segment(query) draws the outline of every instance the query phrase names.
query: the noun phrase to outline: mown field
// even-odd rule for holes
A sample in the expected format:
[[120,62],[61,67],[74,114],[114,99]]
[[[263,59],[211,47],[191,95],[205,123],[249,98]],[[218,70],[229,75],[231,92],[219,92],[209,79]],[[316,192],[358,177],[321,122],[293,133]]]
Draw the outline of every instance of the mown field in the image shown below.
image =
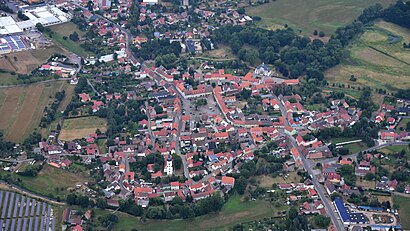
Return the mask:
[[107,121],[104,119],[93,116],[88,116],[90,117],[82,117],[69,119],[65,119],[63,123],[62,130],[59,136],[60,140],[67,141],[76,139],[80,139],[95,132],[97,128],[101,130],[101,132],[105,132],[106,131]]
[[[410,52],[402,47],[403,42],[410,42],[410,30],[398,26],[384,21],[379,21],[373,26],[367,29],[364,34],[354,41],[348,48],[349,56],[339,65],[331,69],[325,73],[327,80],[332,84],[344,84],[346,89],[350,86],[350,90],[353,88],[368,86],[378,89],[383,89],[390,93],[400,89],[410,88]],[[357,81],[349,80],[353,74]]]
[[[75,31],[78,33],[80,37],[84,35],[85,34],[83,31],[79,30],[77,26],[73,23],[71,22],[67,22],[69,23],[60,24],[51,26],[50,29],[54,32],[56,33],[50,38],[59,45],[78,55],[82,57],[86,57],[93,56],[94,54],[84,49],[80,46],[82,42],[75,42],[70,39],[69,38],[70,33],[71,34]],[[66,39],[63,38],[66,37]]]
[[[0,131],[3,131],[6,139],[15,142],[22,142],[33,130],[37,128],[43,114],[44,108],[52,103],[55,93],[64,89],[73,88],[67,82],[59,81],[57,82],[38,84],[22,87],[0,88]],[[66,96],[71,98],[71,95],[67,94]]]
[[[263,200],[259,200],[246,202],[242,202],[240,195],[233,195],[223,207],[221,212],[186,220],[150,220],[143,222],[138,218],[122,213],[115,213],[119,218],[119,222],[114,226],[114,230],[129,230],[133,229],[142,230],[167,230],[171,231],[182,230],[228,230],[238,223],[262,219],[268,217],[277,216],[281,208],[272,208],[269,203]],[[106,211],[102,211],[98,210],[95,214],[99,215],[109,213]]]
[[285,24],[297,30],[302,30],[303,33],[310,34],[315,30],[322,31],[326,34],[329,34],[335,31],[338,27],[343,26],[351,22],[361,14],[364,8],[377,3],[382,3],[385,7],[392,3],[396,2],[396,0],[320,0],[276,0],[269,3],[254,7],[247,7],[246,11],[249,15],[262,17],[262,20],[257,24],[261,27],[269,29],[275,29],[283,27]]

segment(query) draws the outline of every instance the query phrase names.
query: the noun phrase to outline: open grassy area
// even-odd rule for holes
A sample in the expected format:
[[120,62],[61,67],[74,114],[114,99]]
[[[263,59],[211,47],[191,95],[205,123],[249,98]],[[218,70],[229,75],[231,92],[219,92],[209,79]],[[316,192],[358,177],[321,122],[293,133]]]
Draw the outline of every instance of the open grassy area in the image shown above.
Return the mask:
[[[62,81],[42,84],[35,84],[23,87],[13,87],[0,89],[0,129],[5,135],[6,139],[15,142],[20,142],[35,129],[38,128],[39,123],[43,114],[44,108],[52,103],[54,99],[53,98],[56,92],[68,88],[69,83]],[[68,93],[67,97],[72,98]]]
[[105,119],[99,118],[94,116],[90,116],[88,117],[84,117],[68,119],[64,120],[62,128],[62,130],[59,137],[60,139],[65,141],[84,138],[86,136],[91,134],[95,132],[97,128],[101,130],[101,132],[105,132],[106,130],[107,123]]
[[288,172],[289,176],[278,176],[274,178],[270,176],[264,175],[255,177],[260,187],[271,188],[273,184],[289,183],[294,182],[299,182],[301,178],[298,174],[297,176],[297,172]]
[[396,127],[396,130],[397,132],[406,131],[407,126],[407,122],[408,123],[410,122],[410,118],[405,118],[401,119],[399,123]]
[[378,150],[380,151],[387,154],[398,153],[402,151],[403,150],[405,150],[408,156],[409,154],[410,156],[410,150],[408,145],[394,145],[396,146],[391,146],[385,147],[381,149]]
[[356,143],[345,145],[342,147],[349,149],[349,153],[352,154],[357,153],[368,148],[368,147],[365,143],[361,142],[357,143]]
[[[84,32],[78,29],[78,27],[73,23],[71,22],[67,22],[69,23],[65,23],[51,26],[50,28],[54,33],[51,39],[58,44],[72,52],[80,56],[85,58],[90,56],[94,56],[95,54],[84,49],[80,46],[82,42],[75,42],[69,39],[69,35],[71,34],[75,31],[78,33],[80,37],[84,35]],[[66,37],[66,39],[63,38]]]
[[294,29],[301,30],[306,34],[311,34],[315,30],[322,31],[328,34],[333,33],[337,28],[345,25],[353,21],[362,13],[363,9],[376,3],[380,3],[386,6],[396,1],[394,0],[364,0],[360,1],[354,0],[276,0],[259,6],[246,8],[247,13],[252,16],[258,16],[262,18],[262,21],[258,22],[259,26],[269,29],[278,29],[286,24]]
[[[353,41],[348,49],[349,55],[341,64],[327,71],[325,75],[328,81],[333,84],[345,84],[344,90],[361,87],[368,86],[379,89],[383,89],[389,92],[394,92],[400,89],[410,88],[410,81],[407,80],[410,78],[410,54],[402,46],[403,42],[410,42],[410,30],[383,21],[379,21],[373,26],[367,29],[363,35]],[[354,75],[357,80],[355,82],[350,80],[351,75]]]
[[[149,220],[143,223],[139,218],[118,212],[116,214],[119,218],[119,222],[115,225],[114,230],[130,230],[134,228],[138,230],[167,230],[171,231],[176,230],[227,230],[238,223],[261,219],[267,217],[276,216],[281,209],[272,208],[268,202],[263,200],[251,201],[242,203],[240,195],[233,195],[223,207],[221,212],[186,220]],[[95,214],[106,214],[108,211],[97,210]]]
[[53,167],[47,164],[45,164],[42,169],[36,177],[30,177],[18,176],[22,181],[24,187],[33,192],[43,195],[48,195],[51,193],[57,195],[61,197],[65,197],[69,193],[68,188],[74,188],[78,184],[82,185],[86,182],[93,180],[86,177],[79,173],[75,173]]
[[346,142],[350,141],[359,140],[359,138],[355,137],[337,137],[339,138],[335,138],[331,139],[331,142],[334,144]]
[[399,211],[400,221],[404,229],[405,230],[406,230],[410,229],[410,219],[407,218],[410,218],[410,198],[394,195],[394,204],[396,204],[400,206]]
[[67,53],[57,46],[54,45],[45,49],[38,49],[19,52],[9,54],[1,55],[0,58],[0,69],[9,71],[5,73],[0,73],[0,85],[12,85],[17,84],[17,75],[11,75],[9,72],[14,72],[20,74],[28,74],[32,71],[37,68],[42,64],[46,62],[53,54],[65,54]]

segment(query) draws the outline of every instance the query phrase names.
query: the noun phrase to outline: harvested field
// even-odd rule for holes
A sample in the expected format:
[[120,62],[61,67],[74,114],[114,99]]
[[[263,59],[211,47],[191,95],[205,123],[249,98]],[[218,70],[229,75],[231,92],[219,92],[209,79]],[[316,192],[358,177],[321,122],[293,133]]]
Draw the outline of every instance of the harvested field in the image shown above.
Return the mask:
[[103,132],[107,131],[106,130],[107,123],[105,119],[100,118],[93,116],[89,116],[91,117],[85,117],[68,119],[64,120],[64,121],[61,133],[60,132],[59,138],[64,141],[68,141],[76,139],[80,139],[85,137],[91,134],[95,133],[95,132],[97,128],[101,130]]
[[[0,89],[0,114],[0,130],[4,132],[6,139],[15,142],[21,142],[30,133],[37,128],[43,114],[44,108],[52,103],[55,93],[60,90],[69,88],[69,84],[65,82],[60,81],[56,82],[43,84],[35,84],[23,87],[13,87]],[[66,97],[71,99],[72,92],[67,92]]]
[[22,104],[21,109],[17,117],[12,125],[9,130],[14,131],[6,136],[9,140],[19,140],[19,138],[24,136],[26,132],[31,125],[30,123],[33,121],[33,117],[38,103],[41,95],[44,89],[44,85],[35,85],[28,91],[27,91],[25,99]]

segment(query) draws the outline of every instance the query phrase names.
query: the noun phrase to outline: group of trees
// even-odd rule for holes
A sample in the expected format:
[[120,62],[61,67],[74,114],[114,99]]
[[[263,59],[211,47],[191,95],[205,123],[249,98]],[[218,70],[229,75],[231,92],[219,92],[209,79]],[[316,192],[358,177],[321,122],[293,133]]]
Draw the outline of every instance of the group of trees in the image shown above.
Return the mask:
[[1,131],[0,133],[0,157],[4,158],[5,157],[9,156],[12,151],[13,151],[14,143],[7,141],[4,139],[4,135]]
[[[170,43],[169,39],[153,39],[155,40],[150,40],[145,43],[141,44],[141,49],[134,47],[132,48],[136,56],[144,60],[156,60],[160,64],[171,64],[176,61],[176,60],[180,55],[182,50],[179,42],[174,42]],[[155,58],[162,56],[162,58],[157,59]]]
[[41,170],[43,166],[40,164],[36,165],[29,165],[22,171],[18,173],[19,175],[26,176],[34,177],[37,176],[37,175]]
[[[141,206],[137,205],[133,199],[124,200],[120,201],[120,205],[119,210],[130,214],[136,216],[141,216],[152,219],[176,219],[180,218],[185,219],[220,211],[224,203],[224,198],[217,194],[215,194],[207,198],[201,200],[197,203],[184,203],[181,198],[177,197],[172,200],[169,204],[165,205],[161,199],[155,198],[150,199],[150,205],[151,205],[148,209],[144,210]],[[192,202],[192,197],[188,197],[187,200],[188,202]]]
[[[220,43],[229,44],[233,52],[242,60],[248,62],[252,65],[261,62],[275,65],[277,70],[285,76],[289,76],[293,78],[299,77],[300,75],[307,74],[308,78],[316,78],[322,80],[323,76],[322,71],[339,63],[341,57],[342,45],[337,39],[331,39],[326,45],[320,40],[316,39],[312,41],[307,37],[302,37],[290,28],[273,31],[262,29],[252,25],[246,26],[235,26],[229,25],[216,30],[213,36],[213,40]],[[256,49],[245,49],[244,45],[251,46]]]
[[44,111],[44,115],[41,120],[40,125],[42,128],[46,128],[49,124],[55,120],[55,116],[57,112],[58,107],[60,106],[61,102],[65,97],[65,90],[64,90],[57,92],[55,95],[55,99],[51,105],[50,107],[45,107]]

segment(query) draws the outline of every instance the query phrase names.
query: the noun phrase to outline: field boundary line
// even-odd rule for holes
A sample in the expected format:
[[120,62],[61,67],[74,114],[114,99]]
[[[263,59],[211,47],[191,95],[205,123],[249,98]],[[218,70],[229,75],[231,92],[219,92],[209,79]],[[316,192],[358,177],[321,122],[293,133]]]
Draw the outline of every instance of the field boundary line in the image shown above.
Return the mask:
[[368,45],[368,47],[380,53],[382,53],[382,54],[394,59],[397,61],[398,61],[405,64],[410,65],[410,63],[407,62],[402,60],[387,53],[381,50],[370,45]]

